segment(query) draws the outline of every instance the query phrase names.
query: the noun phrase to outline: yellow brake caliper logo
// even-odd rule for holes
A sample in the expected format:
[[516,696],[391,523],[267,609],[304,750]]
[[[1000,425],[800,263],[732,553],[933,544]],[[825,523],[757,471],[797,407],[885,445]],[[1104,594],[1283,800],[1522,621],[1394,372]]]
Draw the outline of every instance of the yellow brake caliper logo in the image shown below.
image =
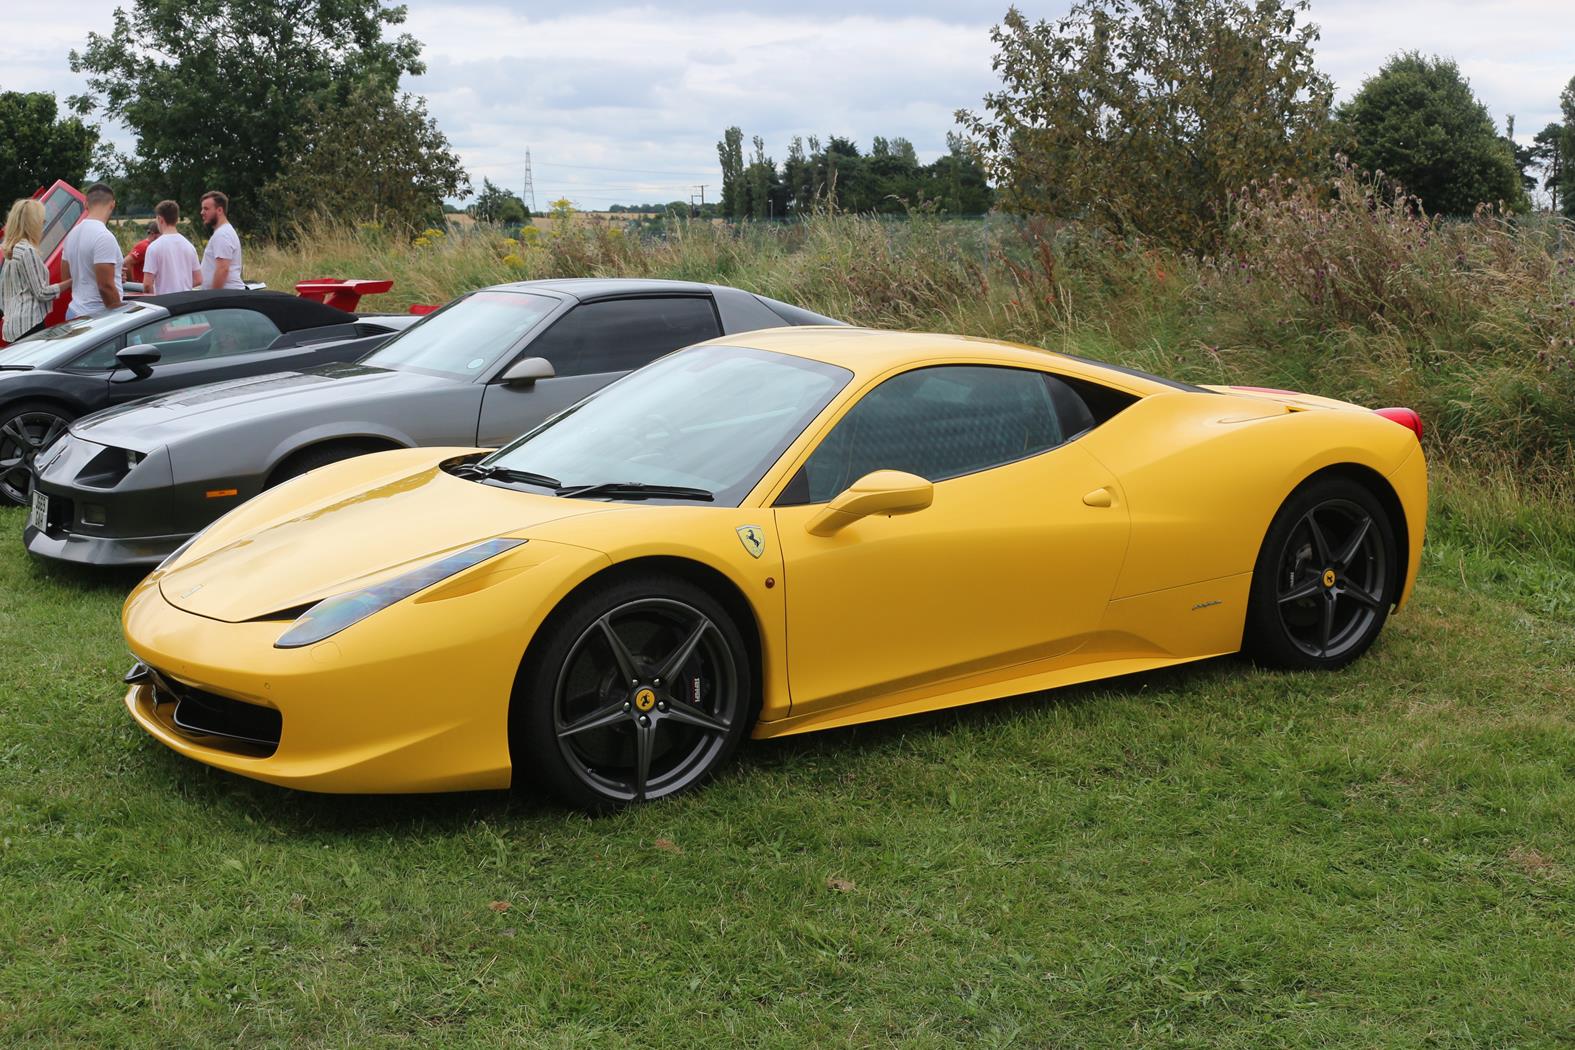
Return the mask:
[[764,533],[762,527],[751,525],[744,525],[736,529],[739,538],[748,553],[753,557],[758,559],[762,556],[765,545]]
[[645,687],[638,690],[634,696],[635,706],[642,712],[648,712],[656,705],[656,694],[651,688]]

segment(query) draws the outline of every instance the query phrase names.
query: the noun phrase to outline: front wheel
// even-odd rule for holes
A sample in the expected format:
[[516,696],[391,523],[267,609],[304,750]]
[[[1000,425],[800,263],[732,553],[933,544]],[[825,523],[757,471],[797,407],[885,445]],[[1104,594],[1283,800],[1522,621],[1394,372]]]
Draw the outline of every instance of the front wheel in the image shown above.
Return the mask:
[[1260,664],[1291,669],[1337,669],[1363,653],[1377,637],[1398,594],[1399,566],[1393,522],[1378,500],[1366,487],[1346,478],[1327,478],[1303,486],[1291,495],[1271,523],[1253,573],[1243,648]]
[[26,504],[30,501],[33,484],[33,463],[39,453],[68,429],[73,418],[63,410],[49,403],[25,401],[0,409],[0,504]]
[[681,578],[653,574],[608,585],[578,596],[544,628],[521,669],[510,708],[510,753],[516,773],[530,776],[574,805],[596,812],[661,798],[695,787],[713,775],[738,746],[756,710],[750,653],[729,612],[706,591]]

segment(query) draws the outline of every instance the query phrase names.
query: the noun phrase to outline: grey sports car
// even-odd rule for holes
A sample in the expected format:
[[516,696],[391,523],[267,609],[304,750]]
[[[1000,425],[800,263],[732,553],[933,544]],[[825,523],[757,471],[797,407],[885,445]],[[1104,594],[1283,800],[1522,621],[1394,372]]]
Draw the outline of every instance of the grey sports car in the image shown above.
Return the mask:
[[404,331],[359,361],[195,387],[85,416],[36,457],[32,507],[23,536],[28,551],[41,557],[98,565],[154,565],[213,520],[265,488],[349,456],[403,447],[456,445],[497,446],[662,354],[715,336],[771,327],[841,322],[739,289],[683,282],[609,278],[535,281],[496,286],[465,295]]

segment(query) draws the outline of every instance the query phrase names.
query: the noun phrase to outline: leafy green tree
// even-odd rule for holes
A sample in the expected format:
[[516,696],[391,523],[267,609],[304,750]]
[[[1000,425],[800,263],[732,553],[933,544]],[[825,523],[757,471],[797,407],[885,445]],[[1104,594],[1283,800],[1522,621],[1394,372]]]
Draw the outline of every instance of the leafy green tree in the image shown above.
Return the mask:
[[98,132],[76,117],[59,118],[55,96],[51,92],[0,92],[0,208],[8,208],[14,199],[30,196],[38,189],[60,179],[82,186],[98,140]]
[[419,43],[407,33],[385,40],[384,30],[404,23],[406,8],[367,0],[133,0],[127,8],[117,8],[110,34],[89,33],[85,48],[70,52],[71,68],[86,75],[88,91],[70,101],[80,114],[97,110],[129,127],[136,138],[136,154],[127,173],[132,183],[192,205],[206,189],[221,189],[232,197],[232,215],[248,222],[280,218],[281,205],[264,199],[262,187],[274,181],[316,129],[307,114],[330,115],[364,84],[375,83],[391,94],[402,75],[423,73]]
[[718,143],[718,153],[722,174],[721,212],[728,219],[739,219],[747,217],[747,190],[742,146],[743,132],[738,126],[726,128],[723,139]]
[[1559,203],[1564,215],[1575,219],[1575,77],[1572,78],[1561,94],[1562,130],[1559,141],[1560,170],[1557,182]]
[[[492,183],[489,179],[484,178],[482,187],[469,211],[477,220],[502,225],[522,224],[528,219],[528,211],[522,199],[511,191]],[[627,210],[621,205],[612,205],[611,211]]]
[[1564,198],[1562,185],[1566,164],[1564,151],[1565,129],[1561,123],[1551,122],[1534,137],[1531,153],[1532,165],[1542,174],[1537,186],[1548,193],[1550,210],[1559,212]]
[[1299,23],[1308,0],[1078,0],[1062,20],[1031,23],[1013,6],[992,33],[1003,89],[985,96],[983,112],[958,111],[958,120],[977,142],[1006,207],[1022,212],[1089,219],[1122,234],[1137,233],[1182,247],[1210,248],[1223,237],[1231,199],[1254,180],[1312,173],[1328,163],[1331,81],[1314,67],[1315,25]]
[[1384,173],[1420,199],[1430,212],[1451,215],[1470,215],[1479,203],[1502,203],[1520,211],[1530,206],[1520,181],[1512,148],[1499,136],[1485,106],[1475,96],[1453,60],[1407,52],[1393,56],[1374,76],[1367,79],[1353,98],[1339,108],[1338,117],[1349,146],[1349,157],[1359,167]]
[[444,198],[469,195],[469,178],[419,98],[398,94],[379,81],[359,86],[337,103],[321,98],[308,101],[301,111],[307,134],[284,158],[283,171],[259,189],[284,218],[299,221],[317,214],[343,221],[376,222],[388,227],[415,231],[441,222]]
[[941,212],[965,215],[979,215],[989,211],[994,203],[994,193],[988,184],[982,158],[964,136],[948,132],[947,137],[948,152],[922,170],[921,194],[927,199],[937,201]]

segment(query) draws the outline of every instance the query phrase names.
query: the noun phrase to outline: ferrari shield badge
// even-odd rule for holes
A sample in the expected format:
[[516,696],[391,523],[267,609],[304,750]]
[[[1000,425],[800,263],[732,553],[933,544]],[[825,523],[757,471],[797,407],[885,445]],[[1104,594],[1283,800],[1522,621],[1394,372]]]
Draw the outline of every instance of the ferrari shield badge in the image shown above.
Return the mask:
[[763,529],[758,526],[746,525],[737,527],[736,531],[746,551],[753,557],[758,559],[762,556],[765,545]]

